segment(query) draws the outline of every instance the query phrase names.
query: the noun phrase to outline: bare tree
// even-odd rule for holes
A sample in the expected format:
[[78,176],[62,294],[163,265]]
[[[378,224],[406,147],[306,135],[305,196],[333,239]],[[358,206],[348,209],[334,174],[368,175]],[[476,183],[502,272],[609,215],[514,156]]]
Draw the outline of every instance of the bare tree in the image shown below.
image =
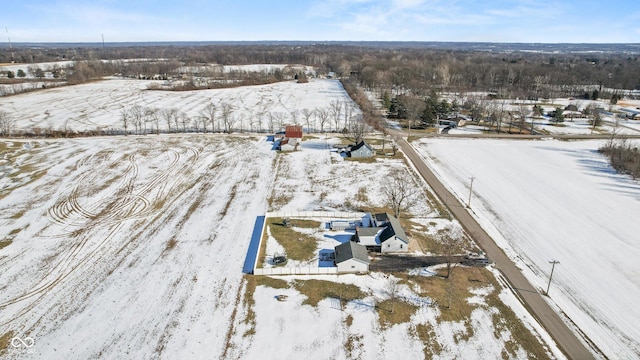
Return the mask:
[[135,128],[135,133],[137,134],[141,133],[142,128],[144,121],[144,110],[141,106],[137,105],[134,105],[130,110],[130,112],[131,118]]
[[0,111],[0,135],[3,136],[10,136],[12,133],[15,127],[15,122],[11,115],[5,111],[1,110]]
[[[211,125],[212,131],[213,132],[215,132],[215,124],[217,108],[216,104],[212,103],[209,103],[201,112],[205,118],[207,118]],[[220,129],[219,125],[218,127],[218,131]]]
[[402,174],[397,171],[392,171],[384,178],[383,182],[382,191],[387,203],[391,208],[396,218],[400,218],[401,213],[416,203],[417,199],[416,196],[419,189],[414,183],[411,177],[410,173]]
[[329,116],[329,110],[326,108],[316,109],[316,114],[319,119],[320,125],[320,131],[324,133],[324,127],[328,120]]
[[268,112],[267,121],[267,127],[268,125],[269,132],[273,133],[274,132],[274,128],[275,118],[272,112]]
[[314,113],[314,110],[311,110],[307,108],[303,108],[301,111],[301,113],[305,121],[305,123],[307,127],[307,132],[311,132],[311,119]]
[[285,124],[286,114],[281,112],[272,112],[273,116],[276,122],[276,125],[279,129],[284,130],[285,126]]
[[159,109],[155,108],[147,108],[146,111],[147,115],[150,119],[155,125],[155,131],[158,136],[159,134],[159,126],[161,115],[160,117]]
[[391,303],[391,313],[395,312],[394,311],[394,307],[396,300],[397,302],[398,295],[400,288],[399,279],[389,276],[385,284],[385,290],[388,296]]
[[332,116],[333,116],[333,120],[335,124],[335,130],[339,132],[339,125],[342,108],[342,104],[339,100],[335,100],[330,102],[329,106],[329,110]]
[[348,126],[346,127],[346,131],[344,135],[347,140],[357,144],[364,140],[366,136],[370,133],[370,128],[364,121],[360,120],[356,120],[350,122]]
[[[172,109],[166,109],[162,111],[162,116],[167,124],[167,131],[171,133],[171,124],[174,120],[173,119],[178,117],[178,109],[174,108],[170,108]],[[176,131],[178,127],[176,125]]]
[[192,125],[196,132],[199,132],[200,128],[200,124],[202,121],[202,117],[198,116],[194,116],[192,119]]
[[127,109],[123,108],[120,112],[120,118],[123,124],[125,136],[128,134],[128,127],[129,123],[130,115],[129,111]]
[[356,110],[354,106],[353,105],[347,106],[347,104],[345,101],[344,108],[344,127],[348,127],[351,121],[353,121],[354,115]]
[[456,254],[460,249],[462,244],[463,236],[463,231],[461,227],[453,224],[448,224],[444,229],[440,231],[437,237],[438,240],[441,244],[443,253],[446,259],[446,266],[447,272],[445,276],[447,279],[450,277],[452,270],[455,265],[454,260]]
[[188,115],[184,112],[180,113],[180,121],[182,125],[182,132],[185,133],[186,131],[186,127],[189,122],[190,119]]
[[296,109],[293,110],[288,112],[290,113],[293,124],[298,125],[299,125],[299,120],[298,120],[300,113],[300,111]]
[[224,102],[220,104],[221,115],[223,124],[225,128],[225,132],[230,133],[232,129],[232,128],[235,124],[236,120],[234,116],[232,116],[233,112],[233,108],[231,104],[227,102]]

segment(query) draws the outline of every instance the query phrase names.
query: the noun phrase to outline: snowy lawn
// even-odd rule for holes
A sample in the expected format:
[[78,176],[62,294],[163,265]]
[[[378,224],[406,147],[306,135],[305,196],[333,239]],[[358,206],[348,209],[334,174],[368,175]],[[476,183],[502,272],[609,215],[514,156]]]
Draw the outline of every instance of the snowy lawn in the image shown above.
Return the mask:
[[637,241],[640,227],[637,217],[640,212],[640,184],[615,172],[597,151],[603,141],[560,142],[556,141],[527,141],[440,139],[425,139],[413,144],[444,182],[465,202],[469,192],[469,177],[475,177],[471,208],[483,226],[512,259],[522,268],[525,275],[535,286],[544,291],[551,271],[550,260],[558,260],[550,290],[550,302],[569,317],[609,358],[623,358],[628,359],[640,357],[640,309],[636,306],[640,293],[640,248]]

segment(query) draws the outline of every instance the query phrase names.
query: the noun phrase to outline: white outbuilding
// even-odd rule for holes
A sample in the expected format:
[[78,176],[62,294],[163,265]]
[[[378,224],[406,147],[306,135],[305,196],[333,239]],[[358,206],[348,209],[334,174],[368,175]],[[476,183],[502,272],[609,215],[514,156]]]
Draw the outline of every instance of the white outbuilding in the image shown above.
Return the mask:
[[355,273],[368,272],[370,260],[365,246],[356,243],[351,241],[348,241],[335,247],[335,262],[338,269],[338,273]]

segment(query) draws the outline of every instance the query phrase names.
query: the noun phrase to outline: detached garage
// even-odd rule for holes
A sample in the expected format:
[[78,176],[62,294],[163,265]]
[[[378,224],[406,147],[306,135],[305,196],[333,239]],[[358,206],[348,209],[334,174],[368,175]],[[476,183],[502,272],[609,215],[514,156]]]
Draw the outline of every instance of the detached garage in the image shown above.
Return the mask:
[[351,273],[368,272],[370,260],[365,246],[356,243],[351,241],[348,241],[335,247],[335,262],[338,269],[338,273]]

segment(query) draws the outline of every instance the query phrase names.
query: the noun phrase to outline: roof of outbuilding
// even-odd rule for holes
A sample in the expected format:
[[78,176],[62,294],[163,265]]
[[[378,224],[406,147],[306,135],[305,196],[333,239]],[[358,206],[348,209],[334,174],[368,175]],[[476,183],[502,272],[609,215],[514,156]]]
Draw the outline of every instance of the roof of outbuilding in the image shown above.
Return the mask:
[[353,152],[363,147],[366,147],[368,150],[373,151],[373,148],[365,142],[363,141],[361,141],[361,142],[352,147],[351,147],[350,151]]
[[335,247],[335,260],[336,264],[352,259],[354,259],[368,264],[370,262],[368,254],[365,246],[356,243],[351,241],[348,241]]
[[358,235],[365,236],[374,236],[380,231],[384,229],[383,227],[360,227],[362,228],[358,228],[357,231]]

